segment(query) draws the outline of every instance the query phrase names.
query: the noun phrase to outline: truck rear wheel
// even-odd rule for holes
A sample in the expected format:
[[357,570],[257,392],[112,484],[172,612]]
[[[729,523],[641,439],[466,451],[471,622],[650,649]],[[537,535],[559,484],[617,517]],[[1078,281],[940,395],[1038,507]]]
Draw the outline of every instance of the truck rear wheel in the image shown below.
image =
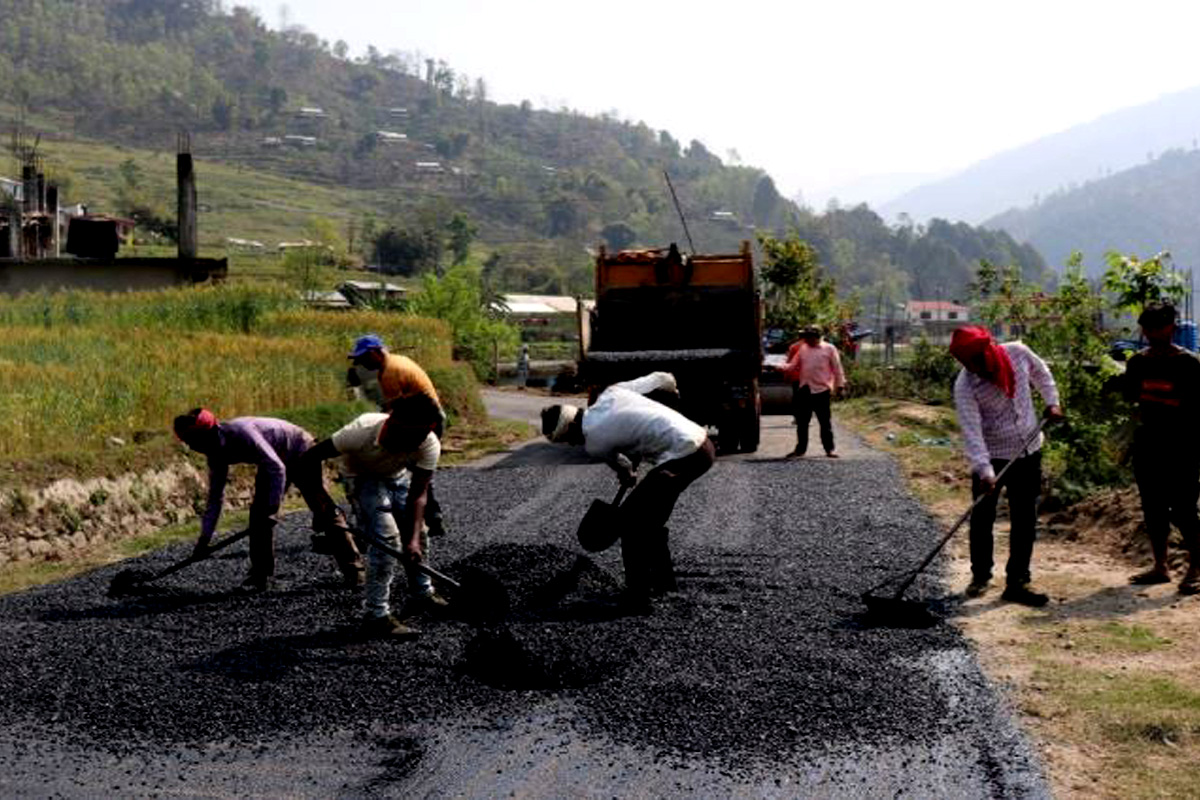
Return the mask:
[[756,402],[742,413],[740,437],[740,446],[741,452],[750,453],[757,451],[760,441],[761,407],[757,397]]

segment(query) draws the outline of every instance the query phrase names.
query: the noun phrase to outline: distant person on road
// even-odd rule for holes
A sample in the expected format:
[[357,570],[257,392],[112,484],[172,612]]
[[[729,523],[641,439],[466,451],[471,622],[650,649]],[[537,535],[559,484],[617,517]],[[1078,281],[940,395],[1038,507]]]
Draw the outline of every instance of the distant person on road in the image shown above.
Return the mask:
[[[444,436],[446,417],[434,384],[422,367],[411,358],[389,352],[381,337],[375,334],[366,334],[356,340],[348,356],[352,364],[347,374],[347,388],[358,396],[375,403],[384,412],[388,412],[395,400],[421,394],[431,399],[438,408],[439,419],[434,432],[440,442]],[[445,532],[444,515],[430,485],[425,520],[431,536],[442,536]]]
[[831,416],[831,400],[834,393],[843,391],[847,384],[837,348],[831,343],[823,341],[820,329],[814,325],[801,330],[801,338],[788,350],[788,360],[781,369],[793,386],[793,414],[797,430],[797,444],[789,456],[795,458],[804,456],[807,450],[810,424],[814,413],[818,422],[821,442],[827,457],[837,458]]
[[[677,394],[676,380],[670,373],[658,372],[607,387],[587,410],[570,405],[552,405],[541,410],[542,432],[551,442],[583,445],[590,456],[604,459],[616,472],[623,486],[635,487],[620,508],[622,552],[626,580],[625,601],[635,611],[649,611],[651,596],[675,590],[675,579],[669,549],[667,523],[682,492],[714,465],[715,449],[705,429],[668,406],[645,396],[651,393]],[[644,458],[652,467],[640,483],[636,482],[636,464]]]
[[[428,575],[417,569],[415,565],[428,557],[428,544],[422,524],[430,484],[440,456],[440,442],[434,431],[440,419],[440,410],[428,395],[418,394],[394,400],[390,413],[365,413],[310,449],[303,458],[310,464],[318,465],[326,459],[341,458],[341,470],[349,482],[352,499],[360,514],[360,522],[376,537],[406,554],[405,568],[410,596],[419,609],[434,610],[447,604],[436,592]],[[363,634],[370,637],[413,637],[418,632],[392,614],[390,596],[394,572],[394,558],[372,544],[368,549],[362,625]]]
[[357,586],[362,582],[362,561],[343,515],[326,490],[319,463],[314,467],[301,459],[315,439],[305,429],[284,420],[265,417],[240,417],[220,422],[209,409],[197,408],[174,419],[173,428],[177,437],[189,447],[207,457],[209,476],[208,497],[194,554],[203,555],[212,539],[222,511],[230,464],[253,464],[257,466],[254,495],[250,509],[250,573],[240,589],[246,592],[266,591],[275,572],[273,537],[277,514],[288,483],[296,485],[313,515],[312,528],[327,537],[328,551],[334,558],[348,585]]
[[1182,594],[1200,593],[1200,517],[1197,513],[1197,501],[1200,497],[1200,451],[1197,447],[1197,434],[1200,430],[1200,359],[1172,342],[1176,320],[1176,309],[1170,303],[1151,303],[1137,319],[1149,346],[1129,358],[1123,378],[1124,396],[1138,408],[1133,447],[1133,468],[1141,499],[1145,527],[1152,547],[1154,563],[1150,569],[1132,576],[1130,583],[1144,585],[1170,582],[1168,559],[1168,539],[1172,522],[1178,528],[1189,554],[1189,567],[1177,590]]
[[528,344],[523,343],[520,348],[516,366],[517,382],[517,386],[522,389],[527,386],[530,366],[529,359],[529,349]]
[[973,509],[970,520],[970,550],[972,579],[966,590],[967,597],[979,597],[987,591],[993,572],[993,530],[999,494],[995,475],[1011,461],[1016,460],[1005,476],[1011,526],[1009,556],[1006,568],[1006,586],[1001,599],[1035,607],[1046,605],[1049,597],[1030,588],[1032,551],[1036,537],[1038,497],[1040,493],[1042,434],[1038,434],[1024,451],[1021,447],[1040,425],[1033,405],[1031,387],[1036,389],[1046,405],[1045,415],[1051,419],[1062,419],[1057,388],[1049,369],[1037,354],[1019,341],[998,345],[986,329],[970,325],[954,330],[949,351],[963,366],[954,383],[954,397],[967,458],[972,473],[972,497],[988,496]]

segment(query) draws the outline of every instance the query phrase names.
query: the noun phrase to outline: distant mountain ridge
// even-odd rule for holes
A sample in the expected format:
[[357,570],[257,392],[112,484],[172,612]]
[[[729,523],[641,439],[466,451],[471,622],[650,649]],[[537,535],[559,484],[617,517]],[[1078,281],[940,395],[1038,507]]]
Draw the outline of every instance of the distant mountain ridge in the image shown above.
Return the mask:
[[[980,259],[1021,266],[1024,275],[1041,276],[1046,268],[1041,256],[1000,233],[945,222],[891,227],[863,205],[812,213],[780,195],[771,176],[759,168],[725,163],[698,140],[685,143],[639,122],[492,102],[484,79],[470,80],[443,63],[369,50],[363,58],[348,59],[346,46],[297,27],[272,32],[252,10],[212,0],[0,0],[0,110],[38,125],[25,133],[61,144],[81,140],[141,149],[114,165],[47,163],[49,173],[79,171],[93,188],[104,183],[112,206],[94,209],[126,214],[133,198],[161,217],[171,214],[172,193],[155,193],[146,165],[152,153],[173,145],[180,128],[191,132],[192,151],[200,161],[293,180],[286,191],[303,194],[306,184],[330,201],[326,212],[276,194],[256,198],[258,185],[239,182],[241,197],[201,182],[205,204],[225,196],[224,207],[206,212],[236,215],[237,208],[261,202],[279,210],[269,229],[301,231],[311,219],[334,220],[364,259],[382,260],[380,242],[390,243],[391,265],[425,270],[441,256],[419,262],[413,251],[434,252],[449,224],[473,243],[493,288],[509,292],[586,293],[592,289],[592,264],[586,250],[601,240],[614,249],[686,242],[700,252],[733,252],[761,231],[781,235],[794,231],[813,244],[842,293],[859,290],[880,301],[961,296]],[[241,226],[210,231],[213,237],[265,238],[265,231]],[[356,210],[337,204],[335,188],[346,192]]]
[[1147,257],[1165,249],[1172,254],[1174,267],[1187,269],[1200,265],[1200,150],[1170,150],[1151,162],[1052,196],[1030,208],[1009,210],[986,221],[984,227],[1006,231],[1016,240],[1031,243],[1052,267],[1061,268],[1073,250],[1081,251],[1089,274],[1098,275],[1103,269],[1103,255],[1111,250]]
[[990,157],[949,178],[921,186],[881,205],[879,211],[888,220],[903,213],[918,221],[939,217],[975,224],[1014,208],[1029,206],[1050,195],[1128,169],[1170,149],[1192,147],[1200,134],[1200,86],[1164,96],[1150,102],[1107,114],[1092,121]]

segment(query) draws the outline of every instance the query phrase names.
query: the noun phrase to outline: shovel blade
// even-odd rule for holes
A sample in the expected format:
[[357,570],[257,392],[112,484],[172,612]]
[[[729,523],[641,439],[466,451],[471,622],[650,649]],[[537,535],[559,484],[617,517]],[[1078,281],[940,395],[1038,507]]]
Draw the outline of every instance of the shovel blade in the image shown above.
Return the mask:
[[146,570],[132,569],[126,569],[116,574],[109,583],[108,596],[114,598],[133,594],[155,578],[155,573]]
[[906,600],[898,597],[864,594],[862,599],[867,609],[864,619],[870,625],[876,627],[911,628],[927,628],[936,624],[938,619],[930,610],[928,604],[922,601]]
[[589,552],[600,552],[609,548],[620,538],[619,515],[618,507],[595,498],[579,525],[577,535],[580,545]]

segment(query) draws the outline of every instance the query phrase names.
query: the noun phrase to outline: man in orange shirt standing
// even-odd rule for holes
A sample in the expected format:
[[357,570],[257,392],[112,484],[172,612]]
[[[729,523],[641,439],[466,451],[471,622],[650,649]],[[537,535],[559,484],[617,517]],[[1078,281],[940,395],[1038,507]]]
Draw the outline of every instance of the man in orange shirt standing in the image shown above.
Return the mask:
[[807,452],[808,430],[813,414],[817,416],[821,441],[827,457],[837,458],[831,419],[831,397],[835,391],[840,391],[847,385],[837,348],[830,343],[822,341],[820,329],[812,325],[801,330],[801,340],[789,349],[788,360],[782,369],[793,384],[793,412],[797,428],[797,445],[788,457],[801,457]]
[[[382,338],[375,334],[366,334],[356,340],[348,357],[352,364],[347,375],[347,387],[363,398],[376,403],[382,412],[389,413],[396,400],[422,394],[434,400],[441,417],[432,431],[440,443],[444,433],[446,417],[435,387],[425,370],[409,357],[389,352]],[[425,509],[425,520],[431,536],[439,536],[445,533],[442,509],[434,496],[431,484]]]

